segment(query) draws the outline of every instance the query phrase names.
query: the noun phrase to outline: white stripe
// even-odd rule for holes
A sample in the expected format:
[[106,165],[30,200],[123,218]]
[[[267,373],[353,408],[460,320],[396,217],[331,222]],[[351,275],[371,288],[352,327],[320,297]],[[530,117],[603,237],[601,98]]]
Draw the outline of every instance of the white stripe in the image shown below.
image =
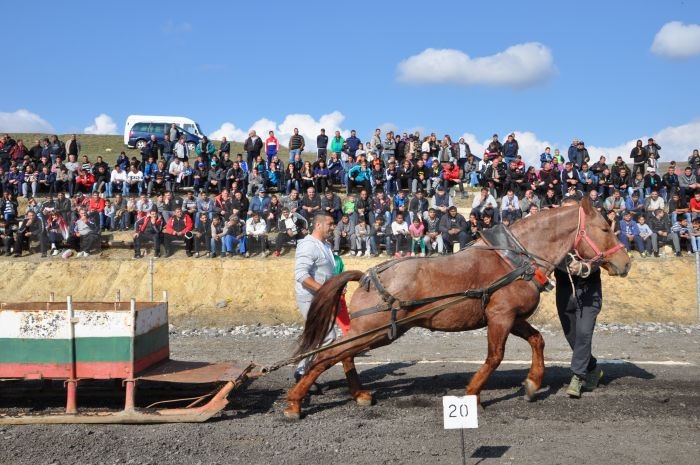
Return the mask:
[[[356,366],[375,366],[393,363],[426,364],[446,364],[444,363],[481,365],[485,362],[482,360],[419,360],[415,361],[405,360],[387,360],[374,362],[372,361],[356,362]],[[622,365],[626,364],[658,366],[696,366],[694,363],[681,361],[666,361],[622,360],[618,359],[604,360],[598,359],[598,363],[604,365]],[[532,362],[528,360],[503,360],[500,365],[524,365],[529,366]],[[545,366],[569,366],[570,361],[546,361]]]
[[[39,309],[32,311],[21,311],[6,309],[0,311],[0,338],[41,339],[66,339],[70,337],[70,328],[66,311]],[[132,333],[131,328],[130,313],[128,309],[124,310],[76,310],[74,314],[77,321],[75,325],[75,338],[94,337],[131,337]],[[166,304],[154,304],[153,307],[139,310],[136,314],[136,335],[142,335],[156,328],[167,324],[167,317]]]

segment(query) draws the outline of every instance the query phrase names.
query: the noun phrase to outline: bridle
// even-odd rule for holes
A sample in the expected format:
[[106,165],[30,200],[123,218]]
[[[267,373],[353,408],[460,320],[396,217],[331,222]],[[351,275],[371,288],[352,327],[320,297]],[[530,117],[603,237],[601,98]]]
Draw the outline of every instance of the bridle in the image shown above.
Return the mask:
[[[585,213],[582,207],[579,207],[579,213],[578,226],[573,246],[572,251],[579,260],[589,264],[597,264],[601,262],[606,258],[624,247],[623,243],[618,242],[615,246],[602,252],[590,238],[585,231]],[[582,240],[592,249],[595,254],[595,256],[589,259],[584,259],[578,249],[579,246]]]

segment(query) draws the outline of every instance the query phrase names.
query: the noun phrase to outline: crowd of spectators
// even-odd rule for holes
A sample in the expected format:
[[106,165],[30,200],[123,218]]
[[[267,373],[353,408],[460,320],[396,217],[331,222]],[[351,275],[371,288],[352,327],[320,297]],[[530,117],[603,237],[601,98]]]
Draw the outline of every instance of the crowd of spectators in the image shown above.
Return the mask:
[[[672,162],[662,176],[659,172],[660,147],[653,139],[638,141],[628,157],[619,156],[610,164],[604,155],[592,162],[583,141],[573,140],[565,155],[545,147],[538,166],[525,166],[514,133],[501,142],[496,134],[479,157],[464,139],[454,142],[447,136],[385,133],[378,129],[365,144],[352,132],[346,140],[337,130],[330,139],[322,129],[316,140],[317,154],[304,161],[305,141],[296,129],[288,142],[289,159],[280,160],[280,144],[271,130],[264,141],[252,130],[243,145],[244,152],[231,156],[231,145],[224,137],[218,147],[205,136],[192,153],[175,128],[161,143],[152,136],[136,156],[129,158],[123,151],[111,166],[98,155],[93,163],[81,150],[80,142],[74,134],[64,143],[56,136],[36,141],[30,147],[6,134],[0,138],[0,186],[2,190],[0,227],[1,255],[20,255],[36,243],[42,256],[57,255],[63,250],[77,250],[80,257],[99,250],[102,233],[115,230],[132,231],[134,259],[150,248],[155,256],[170,256],[181,246],[188,256],[221,256],[282,255],[308,232],[311,217],[319,210],[332,215],[336,224],[332,245],[334,252],[363,256],[400,256],[450,253],[477,238],[480,231],[501,223],[508,225],[545,208],[557,208],[564,199],[589,196],[595,207],[605,216],[628,251],[658,257],[663,245],[670,245],[676,255],[700,251],[700,154],[695,149],[684,167]],[[456,211],[455,199],[465,198],[475,191],[468,219]],[[19,213],[17,197],[27,197],[25,210]]]

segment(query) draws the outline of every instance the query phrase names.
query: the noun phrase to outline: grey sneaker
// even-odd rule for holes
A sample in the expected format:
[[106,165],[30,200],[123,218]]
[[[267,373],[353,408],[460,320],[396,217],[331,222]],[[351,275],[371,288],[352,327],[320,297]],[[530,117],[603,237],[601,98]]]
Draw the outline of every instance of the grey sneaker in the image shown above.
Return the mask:
[[600,381],[604,374],[603,370],[599,367],[597,367],[592,370],[588,372],[585,380],[584,389],[593,391],[598,386]]
[[581,396],[581,392],[584,381],[583,379],[576,375],[573,375],[571,380],[565,393],[571,397],[578,398],[582,397]]

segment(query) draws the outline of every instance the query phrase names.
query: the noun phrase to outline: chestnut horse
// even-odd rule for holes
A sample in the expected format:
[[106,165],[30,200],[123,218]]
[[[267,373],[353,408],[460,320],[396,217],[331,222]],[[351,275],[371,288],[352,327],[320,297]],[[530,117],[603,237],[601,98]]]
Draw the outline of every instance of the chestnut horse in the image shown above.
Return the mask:
[[[372,405],[372,394],[363,388],[354,364],[354,355],[387,344],[414,326],[440,331],[464,331],[487,327],[488,353],[486,360],[471,379],[466,389],[467,395],[479,395],[487,380],[503,359],[507,336],[511,333],[526,340],[532,348],[531,366],[524,384],[526,398],[531,401],[541,385],[544,373],[544,337],[526,320],[537,308],[543,288],[532,277],[535,270],[541,277],[549,274],[570,252],[587,261],[598,264],[611,275],[626,276],[631,266],[630,259],[602,215],[593,208],[587,197],[580,203],[547,210],[515,222],[509,229],[524,249],[519,252],[532,272],[512,277],[514,267],[496,247],[489,247],[481,240],[455,254],[430,258],[415,258],[396,260],[382,266],[379,272],[348,271],[329,279],[320,289],[311,304],[297,354],[319,347],[334,321],[338,300],[348,282],[364,279],[353,295],[348,308],[352,319],[350,330],[331,347],[318,353],[307,372],[287,394],[288,405],[284,413],[287,418],[300,418],[302,401],[317,378],[326,370],[341,361],[351,394],[359,405]],[[486,294],[471,292],[476,289],[484,289],[510,273],[510,279],[490,288]]]

